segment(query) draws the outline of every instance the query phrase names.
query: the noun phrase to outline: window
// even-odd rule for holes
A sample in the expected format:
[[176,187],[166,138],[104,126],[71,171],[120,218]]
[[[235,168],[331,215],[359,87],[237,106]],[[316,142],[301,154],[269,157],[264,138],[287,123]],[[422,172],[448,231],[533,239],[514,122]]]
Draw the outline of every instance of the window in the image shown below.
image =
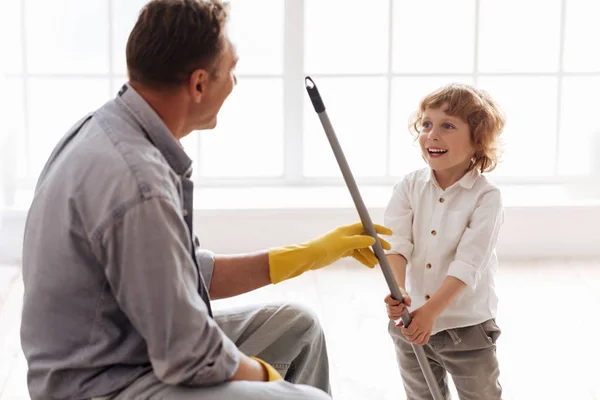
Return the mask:
[[[391,183],[407,172],[424,165],[407,127],[408,118],[424,94],[443,84],[454,81],[472,83],[490,92],[507,112],[504,161],[493,174],[498,181],[552,182],[590,174],[593,136],[600,131],[600,120],[593,117],[600,105],[600,28],[596,21],[600,8],[598,0],[461,0],[450,2],[442,0],[401,1],[397,0],[232,0],[230,31],[241,58],[238,70],[239,85],[225,104],[216,130],[192,134],[182,142],[195,163],[195,181],[205,185],[300,185],[341,183],[341,176],[321,126],[307,98],[303,84],[304,75],[312,76],[320,89],[333,124],[355,175],[361,183]],[[10,142],[16,165],[13,178],[21,188],[31,187],[56,141],[84,114],[110,99],[126,79],[125,42],[145,0],[54,0],[8,0],[0,18],[0,59],[15,110],[6,125],[17,139]]]

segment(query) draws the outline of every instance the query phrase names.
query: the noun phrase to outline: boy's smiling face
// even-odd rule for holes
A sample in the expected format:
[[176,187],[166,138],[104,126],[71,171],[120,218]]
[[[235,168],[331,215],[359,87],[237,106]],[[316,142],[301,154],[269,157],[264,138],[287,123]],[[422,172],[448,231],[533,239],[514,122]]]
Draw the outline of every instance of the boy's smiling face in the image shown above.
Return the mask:
[[420,126],[420,131],[419,142],[423,156],[426,161],[435,172],[453,175],[458,174],[462,175],[469,168],[472,158],[476,151],[472,143],[469,125],[459,117],[446,115],[447,103],[438,108],[428,108],[424,111]]

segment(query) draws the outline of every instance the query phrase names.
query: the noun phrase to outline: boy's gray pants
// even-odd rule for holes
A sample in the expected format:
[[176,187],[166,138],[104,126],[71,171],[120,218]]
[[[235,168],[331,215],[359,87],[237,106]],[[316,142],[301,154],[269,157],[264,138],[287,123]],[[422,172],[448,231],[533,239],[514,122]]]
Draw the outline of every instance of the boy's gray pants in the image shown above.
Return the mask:
[[[432,370],[437,380],[444,399],[450,399],[447,377],[447,372],[451,375],[457,390],[460,400],[501,400],[502,390],[499,381],[499,367],[496,355],[496,342],[501,332],[494,320],[491,319],[483,323],[471,326],[446,330],[431,336],[429,342],[423,347]],[[389,332],[394,342],[403,383],[408,400],[433,400],[421,369],[419,365],[411,344],[404,337],[401,332],[401,328],[395,326],[394,321],[389,322]]]
[[223,331],[238,347],[244,354],[261,358],[276,368],[285,380],[273,382],[257,382],[241,381],[229,382],[213,386],[198,388],[167,385],[159,381],[153,373],[142,376],[126,389],[115,395],[92,400],[172,399],[177,400],[303,400],[307,399],[330,400],[329,372],[326,345],[322,329],[315,315],[311,311],[299,306],[286,304],[228,310],[224,311],[215,310],[214,318]]

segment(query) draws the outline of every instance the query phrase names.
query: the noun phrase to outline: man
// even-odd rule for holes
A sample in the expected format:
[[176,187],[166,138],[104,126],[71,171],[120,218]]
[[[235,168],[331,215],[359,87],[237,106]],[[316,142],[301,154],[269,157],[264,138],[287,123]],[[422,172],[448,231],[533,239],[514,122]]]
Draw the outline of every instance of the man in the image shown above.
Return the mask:
[[[133,399],[158,398],[181,399],[329,399],[328,363],[323,333],[313,313],[296,306],[278,305],[212,314],[210,300],[233,296],[331,264],[342,257],[352,256],[371,268],[378,262],[369,247],[376,239],[364,235],[360,224],[341,227],[307,243],[237,256],[219,256],[201,249],[192,231],[193,192],[190,161],[178,141],[193,130],[214,128],[220,107],[237,83],[233,72],[238,57],[225,32],[227,10],[219,1],[179,0],[155,0],[144,7],[126,45],[129,81],[114,99],[76,124],[57,146],[40,176],[26,226],[23,260],[24,298],[21,339],[28,366],[28,387],[32,399]],[[386,228],[377,227],[379,233],[391,234]]]

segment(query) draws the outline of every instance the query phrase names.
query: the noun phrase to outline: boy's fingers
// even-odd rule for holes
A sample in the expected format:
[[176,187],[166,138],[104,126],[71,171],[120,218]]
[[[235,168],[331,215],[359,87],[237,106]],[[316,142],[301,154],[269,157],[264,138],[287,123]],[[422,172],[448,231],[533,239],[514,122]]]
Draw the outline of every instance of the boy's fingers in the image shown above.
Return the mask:
[[424,338],[425,334],[424,332],[419,332],[414,335],[413,336],[413,341],[415,344],[419,344],[423,338]]
[[420,332],[419,334],[415,336],[414,340],[415,344],[420,345],[422,345],[424,339],[426,335],[424,332]]
[[411,323],[406,329],[407,329],[407,333],[412,336],[418,331],[418,329],[415,323]]
[[384,300],[385,303],[389,305],[394,306],[401,304],[399,301],[391,297],[391,295],[387,295]]
[[413,332],[409,332],[410,325],[409,324],[409,328],[402,328],[402,333],[405,337],[408,340],[412,342],[414,338],[414,336]]
[[429,340],[430,337],[430,333],[428,333],[428,335],[427,333],[424,339],[423,344],[423,345],[427,344]]
[[398,317],[397,318],[401,317],[403,313],[403,310],[395,309],[390,309],[389,312],[390,315],[394,315]]

